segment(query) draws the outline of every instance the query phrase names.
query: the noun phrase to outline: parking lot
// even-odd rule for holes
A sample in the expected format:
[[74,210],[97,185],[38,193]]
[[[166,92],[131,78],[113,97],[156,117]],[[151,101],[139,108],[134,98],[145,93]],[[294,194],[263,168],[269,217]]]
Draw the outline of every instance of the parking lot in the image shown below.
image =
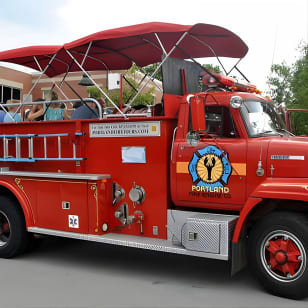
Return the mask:
[[37,246],[33,251],[14,259],[6,260],[0,259],[1,287],[1,308],[8,307],[79,307],[187,307],[289,307],[308,307],[308,299],[301,301],[295,301],[274,296],[267,294],[251,276],[249,272],[245,270],[234,277],[230,277],[228,263],[221,261],[196,258],[100,244],[75,240],[50,237],[44,237],[38,240]]

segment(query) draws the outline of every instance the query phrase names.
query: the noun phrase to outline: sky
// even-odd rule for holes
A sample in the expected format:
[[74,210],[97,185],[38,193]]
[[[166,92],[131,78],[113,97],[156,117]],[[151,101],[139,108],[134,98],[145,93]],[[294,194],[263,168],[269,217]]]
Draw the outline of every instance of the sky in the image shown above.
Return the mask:
[[[266,79],[270,72],[270,68],[273,63],[280,63],[285,60],[289,65],[295,62],[299,55],[298,47],[301,42],[308,43],[308,0],[192,0],[188,1],[160,0],[151,1],[137,0],[120,0],[114,1],[92,0],[12,0],[8,1],[0,0],[0,51],[32,45],[61,45],[92,33],[109,29],[152,21],[192,25],[198,23],[212,24],[224,27],[238,35],[249,47],[248,53],[238,66],[248,79],[262,91],[267,91]],[[227,68],[231,68],[235,62],[222,59]],[[203,59],[199,62],[217,64],[217,62],[207,59]]]

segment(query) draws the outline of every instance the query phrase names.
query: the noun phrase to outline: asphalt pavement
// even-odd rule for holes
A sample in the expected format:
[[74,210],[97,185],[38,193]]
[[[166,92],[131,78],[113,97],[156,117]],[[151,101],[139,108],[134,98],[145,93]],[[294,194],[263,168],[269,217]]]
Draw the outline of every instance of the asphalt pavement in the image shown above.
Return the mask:
[[247,269],[230,278],[230,265],[226,262],[143,250],[54,237],[43,237],[38,240],[34,250],[14,259],[0,259],[0,308],[20,307],[24,308],[76,308],[121,307],[125,308],[180,307],[218,307],[235,308],[262,307],[281,308],[308,307],[308,299],[298,301],[277,297],[266,293],[250,274]]

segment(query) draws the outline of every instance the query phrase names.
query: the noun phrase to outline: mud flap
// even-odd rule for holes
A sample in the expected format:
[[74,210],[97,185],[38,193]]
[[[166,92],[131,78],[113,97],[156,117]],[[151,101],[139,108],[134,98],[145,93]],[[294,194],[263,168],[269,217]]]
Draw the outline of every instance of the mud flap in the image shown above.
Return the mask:
[[240,237],[237,243],[232,242],[231,255],[231,276],[232,276],[239,272],[246,267],[247,263],[246,246],[246,237]]

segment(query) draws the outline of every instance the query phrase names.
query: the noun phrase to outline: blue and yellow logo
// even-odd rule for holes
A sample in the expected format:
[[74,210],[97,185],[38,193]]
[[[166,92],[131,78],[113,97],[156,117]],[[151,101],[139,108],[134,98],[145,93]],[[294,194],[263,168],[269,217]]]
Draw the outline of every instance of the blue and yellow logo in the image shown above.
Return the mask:
[[203,189],[195,189],[201,191],[220,192],[224,192],[224,186],[228,184],[228,180],[232,172],[232,168],[228,160],[228,153],[216,147],[211,145],[197,151],[193,155],[193,157],[189,164],[189,172],[192,177],[192,180],[195,186],[192,187],[203,187]]

